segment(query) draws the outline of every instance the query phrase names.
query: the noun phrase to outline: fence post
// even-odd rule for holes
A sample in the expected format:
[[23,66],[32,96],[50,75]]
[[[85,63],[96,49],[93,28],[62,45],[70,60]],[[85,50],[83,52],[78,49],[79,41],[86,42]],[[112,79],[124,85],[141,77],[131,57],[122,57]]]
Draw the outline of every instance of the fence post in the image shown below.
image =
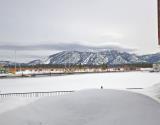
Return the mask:
[[0,98],[15,97],[19,96],[20,97],[28,98],[37,97],[52,96],[58,96],[71,93],[75,91],[52,91],[50,92],[33,92],[19,93],[0,93]]

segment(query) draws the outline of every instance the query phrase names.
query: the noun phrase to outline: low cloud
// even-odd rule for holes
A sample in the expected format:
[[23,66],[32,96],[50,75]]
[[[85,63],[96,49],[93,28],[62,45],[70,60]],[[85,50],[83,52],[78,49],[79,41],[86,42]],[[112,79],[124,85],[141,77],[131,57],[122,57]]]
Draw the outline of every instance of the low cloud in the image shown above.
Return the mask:
[[16,50],[17,51],[17,55],[16,55],[18,63],[19,62],[28,62],[36,59],[40,59],[45,58],[50,55],[54,54],[58,52],[65,51],[98,51],[113,50],[117,50],[123,52],[131,52],[135,51],[135,49],[131,49],[126,47],[122,47],[122,46],[116,43],[117,44],[108,43],[108,45],[103,45],[99,46],[94,44],[90,45],[90,43],[85,42],[85,44],[79,44],[78,42],[76,43],[58,43],[46,44],[28,45],[0,45],[0,60],[7,60],[14,61],[15,59],[14,60],[15,55],[14,51]]
[[90,51],[94,50],[98,51],[112,49],[122,51],[131,52],[136,50],[134,49],[132,49],[113,44],[114,45],[108,44],[110,45],[97,46],[93,46],[87,45],[76,43],[54,43],[50,44],[46,44],[32,45],[0,45],[0,49],[3,50],[11,50],[26,51],[33,50],[31,51],[41,50],[45,50],[62,51]]

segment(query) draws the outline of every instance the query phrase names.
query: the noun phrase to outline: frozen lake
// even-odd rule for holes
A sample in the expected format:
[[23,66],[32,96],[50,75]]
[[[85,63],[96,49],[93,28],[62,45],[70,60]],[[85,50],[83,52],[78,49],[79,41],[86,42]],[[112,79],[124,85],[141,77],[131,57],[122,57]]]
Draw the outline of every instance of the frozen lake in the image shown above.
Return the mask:
[[102,86],[106,89],[116,89],[135,88],[146,88],[158,83],[160,83],[160,73],[140,72],[123,72],[119,73],[107,73],[83,74],[71,75],[61,76],[49,77],[29,78],[6,79],[0,79],[0,89],[1,93],[5,93],[10,92],[8,93],[17,92],[21,92],[40,91],[54,91],[73,90],[78,90],[85,89],[100,88],[100,86]]

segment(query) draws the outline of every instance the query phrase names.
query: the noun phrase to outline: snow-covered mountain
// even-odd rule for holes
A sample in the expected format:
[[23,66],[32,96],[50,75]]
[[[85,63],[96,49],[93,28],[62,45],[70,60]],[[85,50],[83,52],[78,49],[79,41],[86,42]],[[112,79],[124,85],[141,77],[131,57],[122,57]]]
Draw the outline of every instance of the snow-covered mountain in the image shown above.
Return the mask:
[[[160,53],[145,55],[139,56],[135,54],[131,54],[126,52],[122,52],[117,50],[107,50],[105,51],[90,51],[86,52],[74,51],[65,51],[54,54],[49,56],[44,59],[39,60],[41,59],[31,61],[28,63],[24,63],[27,65],[47,64],[75,64],[90,65],[94,65],[107,64],[111,65],[122,64],[127,64],[144,63],[155,63],[160,62]],[[0,61],[0,64],[10,65],[14,65],[14,62],[4,61]]]
[[[7,66],[14,66],[15,64],[15,62],[9,61],[0,61],[0,65]],[[16,63],[16,65],[27,65],[24,63]]]
[[6,61],[0,61],[0,65],[12,65],[13,63],[14,62]]
[[150,63],[160,62],[160,53],[155,53],[157,54],[153,54],[145,55],[140,57],[141,59],[146,61]]
[[29,65],[44,64],[73,64],[92,65],[107,64],[112,65],[121,64],[125,64],[142,63],[154,63],[160,61],[160,53],[155,54],[151,55],[149,55],[139,56],[135,54],[131,54],[126,52],[122,52],[115,50],[110,50],[106,51],[102,51],[94,52],[95,51],[89,52],[71,51],[65,51],[61,52],[51,55],[47,58],[43,60],[35,60],[28,63]]
[[39,59],[38,60],[34,60],[29,62],[28,65],[34,65],[43,64],[43,61]]

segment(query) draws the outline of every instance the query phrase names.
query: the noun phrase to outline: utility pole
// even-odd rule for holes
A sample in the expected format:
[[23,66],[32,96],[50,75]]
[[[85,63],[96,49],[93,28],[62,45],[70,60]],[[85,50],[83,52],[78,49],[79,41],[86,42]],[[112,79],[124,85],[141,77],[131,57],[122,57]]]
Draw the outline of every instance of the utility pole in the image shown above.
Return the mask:
[[158,43],[160,46],[160,0],[157,0],[157,10],[158,16],[157,14],[158,18]]
[[64,61],[64,73],[68,72],[67,71],[67,64],[66,60],[67,62],[66,56],[66,52],[65,54],[64,57],[65,55],[64,59],[65,63]]
[[14,72],[16,75],[16,49],[15,52],[15,72]]

